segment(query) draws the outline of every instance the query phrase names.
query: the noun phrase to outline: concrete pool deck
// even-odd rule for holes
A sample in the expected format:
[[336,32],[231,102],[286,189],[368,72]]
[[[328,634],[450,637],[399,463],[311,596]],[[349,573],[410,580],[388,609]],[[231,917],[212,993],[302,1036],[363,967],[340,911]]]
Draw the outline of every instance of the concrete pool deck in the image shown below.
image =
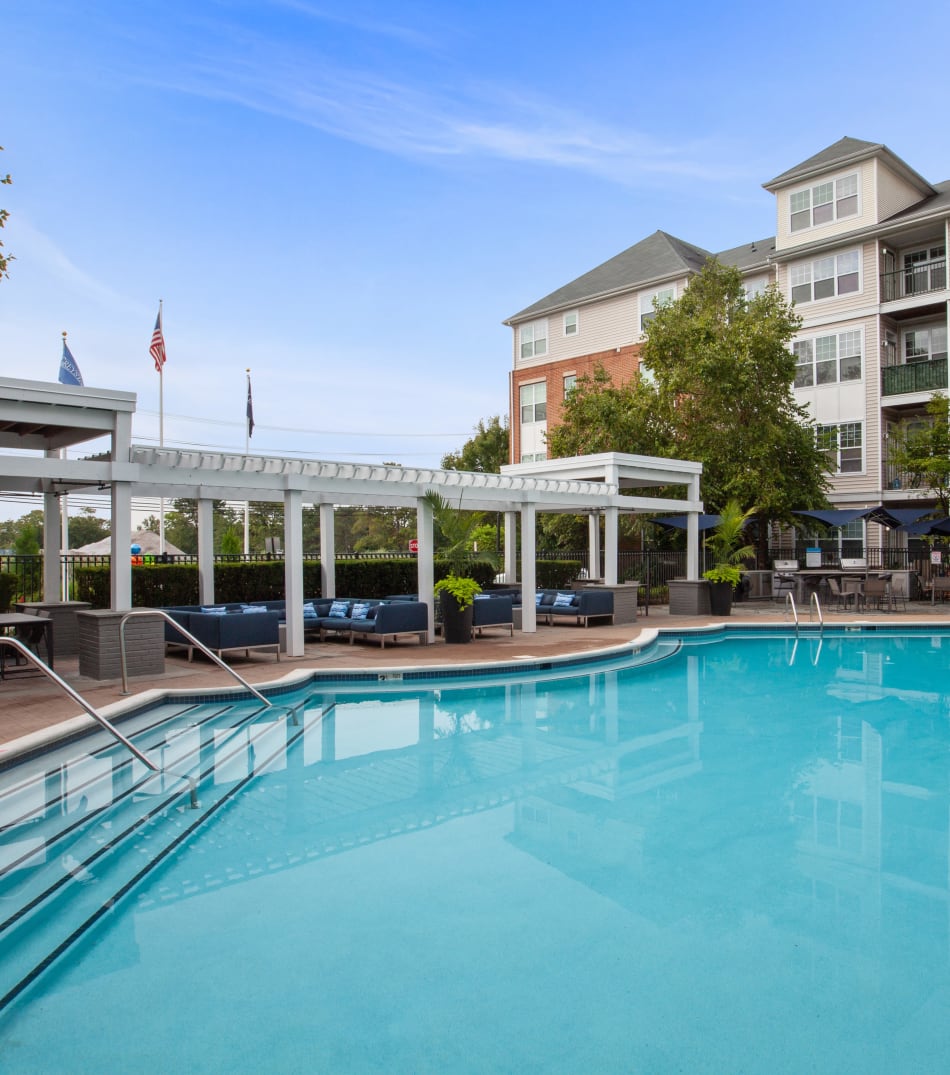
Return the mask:
[[[382,649],[376,644],[335,640],[307,643],[304,657],[275,660],[271,654],[237,655],[230,664],[246,681],[256,686],[274,682],[298,671],[369,670],[425,666],[483,664],[529,658],[542,659],[608,648],[638,639],[644,631],[685,629],[725,622],[732,626],[769,623],[791,625],[791,620],[777,604],[750,602],[735,604],[731,618],[670,615],[668,606],[654,606],[634,624],[581,627],[570,625],[539,626],[535,635],[505,634],[496,629],[466,646],[448,645],[439,640],[429,646],[408,640]],[[232,677],[199,655],[191,664],[180,650],[167,651],[164,676],[130,678],[130,695],[123,695],[121,680],[95,680],[79,675],[77,657],[56,661],[56,672],[92,706],[108,715],[111,705],[134,702],[135,696],[151,690],[210,690],[238,685]],[[12,672],[0,682],[0,761],[19,738],[49,731],[53,726],[81,715],[81,708],[54,683],[34,669]],[[824,612],[824,623],[829,626],[850,623],[884,625],[915,623],[944,627],[950,626],[950,605],[908,602],[906,612]],[[809,623],[808,612],[798,612],[801,623]]]

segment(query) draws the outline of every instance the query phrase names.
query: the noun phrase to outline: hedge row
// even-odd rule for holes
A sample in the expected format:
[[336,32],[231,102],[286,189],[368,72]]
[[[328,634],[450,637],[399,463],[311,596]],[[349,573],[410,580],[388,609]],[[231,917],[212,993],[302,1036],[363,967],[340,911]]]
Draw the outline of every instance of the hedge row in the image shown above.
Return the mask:
[[[336,563],[336,591],[341,595],[381,598],[390,594],[415,592],[417,588],[417,562],[413,557],[388,560],[344,560]],[[199,600],[198,569],[195,563],[132,566],[132,603],[134,607],[160,607],[197,604]],[[274,561],[216,563],[214,567],[214,601],[224,603],[257,600],[277,600],[285,597],[284,562]],[[108,566],[86,566],[74,568],[71,599],[88,602],[95,608],[108,608],[110,604],[110,570]],[[536,564],[538,586],[546,588],[566,587],[578,575],[580,562],[543,560]],[[306,597],[321,596],[320,561],[303,561],[303,590]],[[485,588],[492,583],[495,571],[488,563],[471,565],[469,572]],[[447,573],[447,567],[436,560],[433,570],[437,581]]]

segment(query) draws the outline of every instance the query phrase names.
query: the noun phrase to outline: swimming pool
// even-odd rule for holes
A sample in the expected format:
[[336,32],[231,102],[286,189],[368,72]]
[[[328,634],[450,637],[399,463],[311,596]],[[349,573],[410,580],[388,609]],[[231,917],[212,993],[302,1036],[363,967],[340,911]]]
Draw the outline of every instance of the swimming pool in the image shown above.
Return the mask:
[[3,1071],[45,1071],[622,1072],[920,1072],[946,1069],[950,1055],[950,679],[950,632],[847,629],[682,633],[640,653],[567,666],[441,680],[319,683],[281,700],[302,705],[294,719],[220,697],[167,704],[135,717],[135,741],[179,770],[200,769],[202,810],[193,812],[174,778],[157,780],[110,747],[69,746],[0,776],[3,790],[2,971],[6,993],[76,933],[64,954],[10,1001],[0,1019]]

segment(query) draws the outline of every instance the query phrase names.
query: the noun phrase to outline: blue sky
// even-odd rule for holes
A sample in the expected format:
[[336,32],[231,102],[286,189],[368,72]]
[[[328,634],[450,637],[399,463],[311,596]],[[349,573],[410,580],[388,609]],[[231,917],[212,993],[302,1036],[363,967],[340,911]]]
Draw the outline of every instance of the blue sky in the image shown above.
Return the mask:
[[892,5],[812,7],[685,2],[670,8],[624,3],[378,3],[304,0],[139,0],[6,0],[0,168],[15,179],[0,195],[11,217],[1,239],[17,259],[0,287],[0,372],[55,381],[64,329],[87,385],[137,392],[136,443],[158,443],[158,379],[147,350],[159,300],[163,298],[168,359],[164,380],[165,442],[244,450],[245,367],[252,370],[255,412],[253,451],[431,465],[466,441],[478,419],[506,411],[512,340],[501,320],[660,228],[713,251],[774,233],[773,199],[760,184],[845,135],[885,143],[931,182],[950,178],[946,109],[950,75],[939,54],[950,24],[945,4],[922,0],[908,17]]

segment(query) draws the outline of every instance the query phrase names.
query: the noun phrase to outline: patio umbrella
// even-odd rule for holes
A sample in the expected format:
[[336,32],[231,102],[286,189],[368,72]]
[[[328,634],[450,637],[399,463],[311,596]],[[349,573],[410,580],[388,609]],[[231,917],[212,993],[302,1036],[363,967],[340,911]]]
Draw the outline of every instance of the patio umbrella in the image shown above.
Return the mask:
[[901,525],[901,520],[882,505],[872,507],[849,509],[795,510],[793,514],[810,517],[832,527],[839,527],[861,518],[865,518],[884,526],[889,529],[895,529]]
[[[650,519],[649,521],[657,525],[670,529],[686,530],[688,525],[688,516],[684,514]],[[721,516],[714,514],[698,514],[698,530],[702,532],[713,528],[719,524]]]

